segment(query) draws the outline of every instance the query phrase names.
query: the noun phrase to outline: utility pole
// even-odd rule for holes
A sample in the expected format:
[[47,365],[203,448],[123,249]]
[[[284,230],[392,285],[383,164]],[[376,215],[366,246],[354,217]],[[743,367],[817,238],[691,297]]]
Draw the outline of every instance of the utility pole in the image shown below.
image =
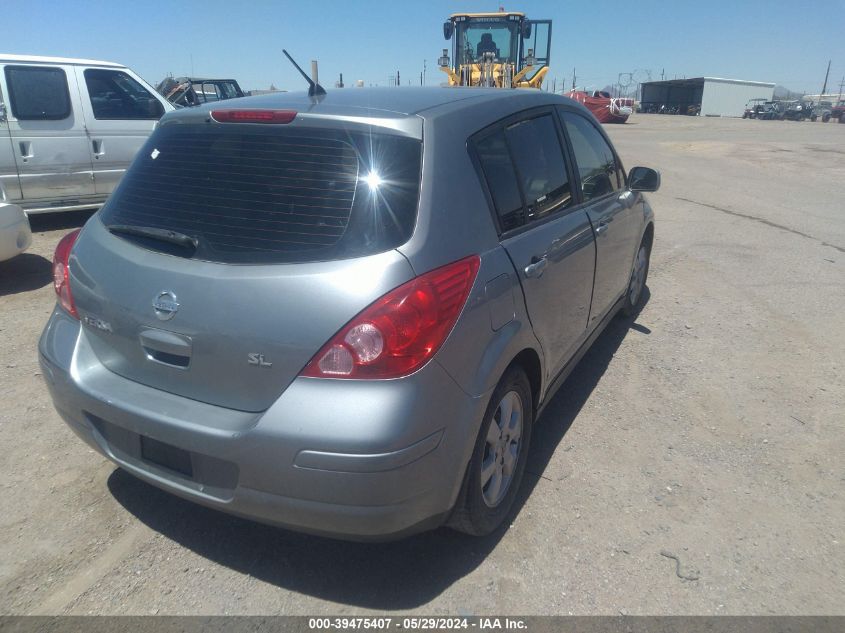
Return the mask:
[[665,68],[661,70],[661,81],[664,81],[665,72]]
[[427,60],[424,59],[423,68],[423,84],[421,85],[425,85],[426,76],[427,68]]
[[831,63],[830,59],[829,61],[822,91],[820,98],[820,100],[822,99],[824,94],[826,93],[828,82],[829,74]]
[[575,91],[576,85],[576,69],[577,68],[573,67],[572,84],[571,89]]
[[396,85],[397,87],[401,87],[400,76],[400,74],[398,70],[396,72]]
[[845,75],[840,82],[839,87],[839,94],[838,101],[842,101],[843,86],[845,86]]

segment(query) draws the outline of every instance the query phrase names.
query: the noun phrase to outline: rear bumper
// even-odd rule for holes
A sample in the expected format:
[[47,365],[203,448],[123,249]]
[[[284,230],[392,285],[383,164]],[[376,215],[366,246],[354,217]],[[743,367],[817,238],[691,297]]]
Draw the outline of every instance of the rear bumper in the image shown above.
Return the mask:
[[[257,414],[227,409],[191,400],[127,380],[102,366],[88,345],[84,328],[60,309],[55,310],[39,343],[41,367],[56,408],[68,425],[89,445],[137,477],[187,499],[237,515],[302,531],[352,539],[390,539],[440,524],[454,504],[489,394],[476,398],[468,397],[435,361],[406,379],[390,381],[295,380],[268,411]],[[142,457],[141,438],[150,438],[189,453],[192,473],[182,474]]]
[[23,210],[17,205],[0,202],[0,261],[5,261],[25,251],[31,245],[31,231],[29,221]]

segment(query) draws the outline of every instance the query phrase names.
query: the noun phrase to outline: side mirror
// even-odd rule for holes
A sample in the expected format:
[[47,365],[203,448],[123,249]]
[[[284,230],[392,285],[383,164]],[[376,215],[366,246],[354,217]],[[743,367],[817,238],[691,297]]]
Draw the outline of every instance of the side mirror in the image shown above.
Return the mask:
[[524,19],[521,26],[521,34],[524,39],[530,39],[532,31],[532,23],[528,19]]
[[636,192],[655,192],[660,188],[661,180],[660,172],[650,168],[637,166],[631,169],[628,179],[628,185],[630,190]]
[[443,48],[442,51],[442,56],[438,59],[438,63],[440,67],[449,67],[450,61],[448,53],[448,49]]
[[446,21],[443,25],[443,29],[444,39],[449,40],[451,39],[454,31],[454,24],[450,21]]

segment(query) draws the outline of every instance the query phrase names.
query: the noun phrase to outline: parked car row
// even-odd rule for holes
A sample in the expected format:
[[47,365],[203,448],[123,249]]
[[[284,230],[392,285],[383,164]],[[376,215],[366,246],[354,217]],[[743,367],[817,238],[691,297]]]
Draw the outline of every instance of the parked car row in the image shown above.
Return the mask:
[[752,99],[746,105],[742,118],[746,118],[766,120],[789,120],[800,121],[804,120],[828,122],[833,119],[845,124],[845,101],[841,101],[835,106],[829,101],[821,101],[817,103],[810,101],[797,100],[791,101],[771,101],[764,99]]
[[660,114],[681,115],[696,116],[700,115],[701,108],[700,104],[674,103],[656,102],[642,102],[637,105],[637,111],[643,113],[653,113]]

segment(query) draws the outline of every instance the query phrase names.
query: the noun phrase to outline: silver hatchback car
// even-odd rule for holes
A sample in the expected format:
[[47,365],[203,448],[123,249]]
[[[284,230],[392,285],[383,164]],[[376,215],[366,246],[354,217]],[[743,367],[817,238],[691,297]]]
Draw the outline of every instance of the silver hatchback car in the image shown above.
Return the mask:
[[58,412],[82,439],[128,472],[177,495],[234,514],[299,530],[351,539],[387,539],[446,524],[474,535],[488,534],[504,521],[517,494],[536,417],[592,342],[620,309],[631,315],[641,303],[653,238],[653,214],[641,192],[658,189],[659,173],[637,166],[627,175],[606,134],[583,106],[560,96],[532,90],[404,89],[338,90],[321,97],[287,94],[234,100],[166,115],[104,207],[83,228],[60,241],[53,262],[58,302],[39,343],[44,376]]

